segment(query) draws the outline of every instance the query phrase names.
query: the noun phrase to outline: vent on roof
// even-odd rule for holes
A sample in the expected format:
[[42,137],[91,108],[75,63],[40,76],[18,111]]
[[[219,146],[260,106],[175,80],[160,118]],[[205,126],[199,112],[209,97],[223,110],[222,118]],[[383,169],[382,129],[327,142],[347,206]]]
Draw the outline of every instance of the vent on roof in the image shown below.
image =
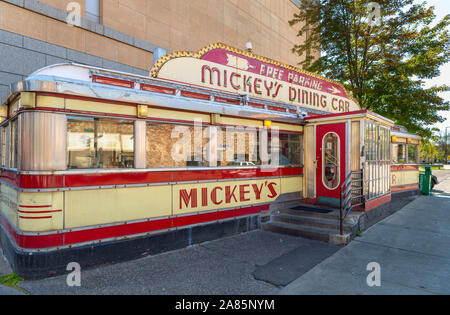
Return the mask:
[[134,88],[135,83],[131,81],[129,81],[113,78],[101,76],[93,75],[93,79],[92,77],[93,82],[98,83],[112,85],[122,87],[130,88]]

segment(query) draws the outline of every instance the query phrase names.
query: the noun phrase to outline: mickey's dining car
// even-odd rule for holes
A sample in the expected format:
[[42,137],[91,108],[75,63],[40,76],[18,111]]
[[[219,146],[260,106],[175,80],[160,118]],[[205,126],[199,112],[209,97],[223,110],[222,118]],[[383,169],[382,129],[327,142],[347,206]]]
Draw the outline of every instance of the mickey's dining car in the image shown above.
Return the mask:
[[[158,59],[147,77],[76,64],[53,65],[39,70],[12,86],[0,109],[1,121],[0,239],[6,256],[19,274],[28,278],[39,277],[56,272],[65,272],[68,263],[74,261],[86,266],[170,250],[228,235],[257,229],[278,209],[305,202],[335,206],[339,204],[339,188],[350,171],[363,170],[364,196],[360,211],[367,211],[391,199],[391,132],[394,122],[361,108],[342,86],[333,81],[288,65],[221,44],[213,44],[197,52],[175,52]],[[408,175],[407,185],[414,184],[418,177]]]

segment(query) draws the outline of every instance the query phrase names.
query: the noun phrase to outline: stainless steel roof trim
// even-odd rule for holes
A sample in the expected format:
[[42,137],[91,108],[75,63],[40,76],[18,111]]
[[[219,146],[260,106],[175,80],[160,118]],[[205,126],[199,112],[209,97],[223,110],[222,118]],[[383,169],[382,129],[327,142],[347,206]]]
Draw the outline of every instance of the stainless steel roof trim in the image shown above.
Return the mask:
[[181,96],[173,95],[167,95],[154,92],[138,90],[83,81],[47,76],[35,76],[16,83],[11,86],[11,93],[14,94],[27,91],[32,92],[45,92],[88,97],[116,101],[155,106],[178,110],[186,110],[249,118],[261,120],[271,120],[281,122],[297,124],[304,124],[304,120],[297,117],[294,114],[263,110],[249,106],[225,104],[210,100],[192,99]]
[[[22,81],[12,84],[10,88],[10,94],[5,96],[2,100],[2,104],[16,94],[22,91],[64,93],[80,96],[92,97],[153,105],[178,109],[195,110],[203,112],[235,116],[252,115],[248,118],[265,119],[300,124],[304,124],[303,118],[298,114],[290,113],[288,109],[300,111],[305,110],[312,113],[321,114],[330,114],[321,110],[302,107],[277,101],[271,101],[253,97],[249,97],[249,102],[257,103],[268,106],[278,106],[286,109],[286,114],[277,111],[263,110],[249,106],[226,104],[218,102],[195,99],[190,100],[199,105],[197,109],[192,106],[184,107],[187,103],[170,106],[166,104],[168,99],[172,101],[176,98],[183,100],[188,99],[177,95],[162,95],[153,92],[94,83],[92,81],[92,76],[97,75],[132,81],[139,87],[143,84],[155,85],[172,89],[190,91],[239,100],[240,94],[194,86],[188,84],[176,83],[166,80],[127,73],[72,63],[65,63],[48,66],[36,71]],[[211,108],[211,103],[215,104],[217,108]],[[156,98],[147,99],[151,94]],[[96,89],[104,89],[97,94]],[[202,103],[208,107],[201,106]],[[107,93],[108,89],[112,93]]]

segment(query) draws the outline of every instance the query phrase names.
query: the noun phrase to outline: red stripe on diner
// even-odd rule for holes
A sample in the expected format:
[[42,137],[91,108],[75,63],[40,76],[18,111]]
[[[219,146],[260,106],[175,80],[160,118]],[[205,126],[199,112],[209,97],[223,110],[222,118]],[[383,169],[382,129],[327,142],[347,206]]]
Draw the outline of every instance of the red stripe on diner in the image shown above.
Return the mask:
[[74,231],[65,233],[65,238],[64,245],[70,245],[85,242],[110,238],[150,232],[159,230],[163,230],[171,228],[171,218],[166,219],[136,223],[104,227],[86,230]]
[[316,115],[308,117],[305,117],[305,120],[309,120],[313,119],[322,118],[336,117],[345,115],[349,115],[365,113],[369,113],[371,111],[365,110],[357,110],[359,111],[354,111],[339,113],[328,114],[322,115]]
[[64,180],[63,175],[17,175],[17,183],[16,185],[22,188],[34,189],[55,188],[61,188],[64,184]]
[[169,229],[173,227],[181,227],[196,224],[209,222],[247,215],[256,214],[269,209],[270,205],[266,205],[248,207],[230,210],[183,216],[158,220],[104,227],[73,231],[49,235],[18,235],[3,216],[0,216],[0,221],[19,246],[28,249],[38,249],[68,245],[72,245],[80,243],[118,237],[129,236],[163,230]]
[[270,205],[262,205],[264,206],[259,206],[242,208],[230,210],[214,212],[207,213],[195,215],[190,215],[177,217],[173,218],[173,227],[178,227],[214,221],[226,219],[240,216],[254,214],[258,213],[262,211],[268,210]]
[[399,171],[414,170],[418,170],[419,168],[419,166],[417,165],[391,165],[391,171]]
[[64,235],[62,234],[41,235],[37,236],[29,235],[22,235],[18,234],[5,218],[0,214],[0,221],[2,225],[14,240],[17,245],[22,248],[33,249],[39,249],[52,247],[63,246],[63,239]]
[[141,90],[154,92],[172,95],[174,95],[176,94],[176,90],[172,88],[168,88],[159,86],[144,84],[141,83]]
[[51,216],[35,217],[29,217],[19,216],[20,219],[49,219],[53,217]]
[[18,186],[18,177],[16,173],[15,172],[5,171],[1,171],[1,179],[15,186]]
[[298,176],[303,175],[303,168],[299,167],[292,167],[287,168],[281,168],[280,171],[280,176]]
[[228,179],[232,180],[233,179],[252,178],[257,177],[276,177],[280,175],[279,169],[265,170],[259,169],[242,169],[224,170],[220,170],[194,171],[173,171],[173,182],[190,181],[213,180],[221,179],[220,180]]
[[[303,173],[303,168],[299,167],[289,167],[285,168],[277,168],[273,169],[253,168],[232,169],[175,171],[143,172],[117,173],[92,174],[42,175],[18,175],[12,172],[2,172],[2,179],[13,185],[17,186],[24,189],[47,189],[98,186],[126,185],[141,184],[170,183],[176,182],[216,180],[227,180],[251,178],[280,177],[278,176],[301,176]],[[35,208],[39,206],[24,206],[24,208],[30,207]]]
[[62,210],[58,210],[42,211],[28,211],[18,210],[18,212],[28,214],[36,214],[53,213],[62,212]]
[[397,192],[407,190],[419,190],[419,184],[408,184],[410,185],[393,186],[391,188],[391,192]]
[[368,201],[365,204],[364,212],[365,210],[366,212],[375,208],[390,201],[391,201],[391,193],[384,195]]
[[96,186],[121,185],[128,184],[160,183],[171,182],[171,172],[166,172],[128,173],[94,174],[88,174],[66,175],[65,178],[65,187],[73,187]]

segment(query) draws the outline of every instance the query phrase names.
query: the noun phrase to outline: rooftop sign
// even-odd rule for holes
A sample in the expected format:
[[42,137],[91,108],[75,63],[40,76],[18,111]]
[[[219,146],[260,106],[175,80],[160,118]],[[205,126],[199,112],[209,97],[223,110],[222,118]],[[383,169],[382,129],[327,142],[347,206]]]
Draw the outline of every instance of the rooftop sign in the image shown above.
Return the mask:
[[310,108],[326,111],[332,113],[340,113],[359,110],[361,109],[357,102],[349,96],[346,90],[339,84],[316,74],[310,73],[289,65],[284,65],[279,62],[255,55],[249,52],[240,50],[218,43],[207,46],[197,53],[187,52],[174,52],[160,58],[153,67],[150,73],[152,77],[224,91],[245,94],[263,99],[282,102],[302,107],[306,110]]

